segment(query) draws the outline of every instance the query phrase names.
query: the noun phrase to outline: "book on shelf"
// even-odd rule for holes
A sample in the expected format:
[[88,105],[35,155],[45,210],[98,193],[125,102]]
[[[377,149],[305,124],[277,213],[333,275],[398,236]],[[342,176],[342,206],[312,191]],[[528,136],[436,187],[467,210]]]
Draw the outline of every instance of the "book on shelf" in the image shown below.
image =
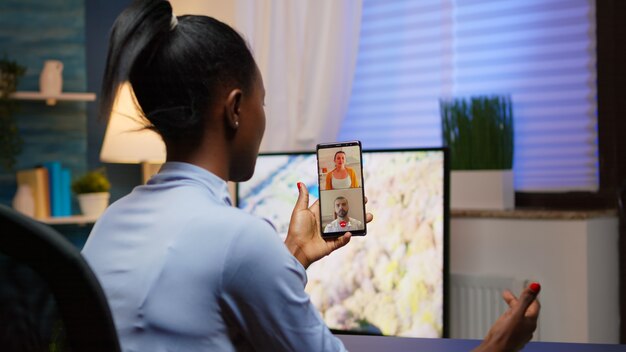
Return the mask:
[[21,187],[27,186],[31,191],[34,204],[34,217],[38,219],[45,219],[50,217],[51,213],[50,207],[49,190],[48,170],[42,167],[17,171],[17,179],[18,189]]
[[51,216],[63,216],[62,203],[62,199],[61,170],[61,166],[60,162],[56,161],[50,161],[43,164],[48,171],[49,177],[49,181],[51,212]]
[[63,168],[59,161],[50,161],[43,164],[43,165],[48,171],[49,192],[50,196],[50,215],[53,217],[68,216],[72,216],[71,201],[71,192],[70,188],[71,180],[71,172],[69,169]]
[[66,168],[61,168],[61,194],[62,216],[72,216],[71,199],[71,171]]

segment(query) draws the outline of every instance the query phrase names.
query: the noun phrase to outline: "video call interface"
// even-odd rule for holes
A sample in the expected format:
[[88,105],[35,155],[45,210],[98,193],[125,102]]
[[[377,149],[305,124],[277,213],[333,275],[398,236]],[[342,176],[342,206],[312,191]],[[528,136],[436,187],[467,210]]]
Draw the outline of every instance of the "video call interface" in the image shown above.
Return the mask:
[[[413,337],[443,337],[444,323],[444,283],[445,279],[444,236],[446,224],[444,205],[445,179],[444,151],[439,148],[396,151],[363,151],[362,158],[364,191],[368,200],[366,211],[374,213],[374,220],[367,225],[367,236],[354,236],[347,245],[311,265],[307,270],[308,281],[306,290],[329,328],[348,332]],[[291,213],[298,196],[297,182],[303,182],[309,190],[311,204],[326,191],[326,182],[320,182],[323,189],[319,190],[318,177],[328,177],[318,172],[316,153],[299,153],[295,154],[260,154],[252,180],[237,185],[238,207],[271,223],[282,239],[286,238]],[[322,223],[329,223],[335,212],[323,212]],[[328,173],[334,165],[331,157],[324,163]],[[356,161],[346,155],[348,164]]]
[[318,165],[320,193],[321,232],[326,236],[339,236],[350,230],[354,235],[365,230],[365,217],[363,193],[363,186],[361,176],[361,152],[358,145],[334,147],[319,149],[318,154]]

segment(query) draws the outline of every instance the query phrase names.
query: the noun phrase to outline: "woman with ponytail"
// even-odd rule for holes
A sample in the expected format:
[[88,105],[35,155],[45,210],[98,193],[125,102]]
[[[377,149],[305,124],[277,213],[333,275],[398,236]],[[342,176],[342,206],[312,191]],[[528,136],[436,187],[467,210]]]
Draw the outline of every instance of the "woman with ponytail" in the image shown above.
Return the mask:
[[95,225],[83,250],[84,255],[98,277],[108,299],[123,351],[221,351],[244,350],[279,351],[337,351],[345,348],[331,333],[305,293],[306,268],[312,263],[349,243],[350,233],[333,240],[323,240],[320,234],[318,205],[308,206],[307,187],[298,182],[299,198],[292,213],[288,235],[284,244],[269,224],[232,206],[226,181],[245,181],[252,176],[265,125],[263,81],[254,59],[242,37],[228,25],[207,16],[174,16],[169,2],[160,0],[139,0],[132,3],[115,21],[111,34],[101,97],[101,114],[108,117],[118,89],[128,80],[133,90],[146,127],[157,132],[166,144],[167,161],[153,178],[110,206]]
[[351,234],[326,242],[319,233],[317,204],[309,209],[307,188],[299,184],[300,197],[294,210],[288,237],[284,244],[269,224],[232,206],[226,181],[245,181],[252,176],[265,125],[263,80],[243,37],[227,25],[207,16],[175,16],[168,1],[143,0],[134,2],[116,20],[112,29],[102,91],[100,115],[108,117],[115,96],[122,83],[128,81],[132,87],[146,127],[155,131],[164,139],[168,160],[152,179],[109,207],[94,227],[82,252],[100,280],[110,305],[123,351],[220,351],[246,349],[273,350],[342,350],[342,343],[330,333],[304,291],[308,265],[347,243]]

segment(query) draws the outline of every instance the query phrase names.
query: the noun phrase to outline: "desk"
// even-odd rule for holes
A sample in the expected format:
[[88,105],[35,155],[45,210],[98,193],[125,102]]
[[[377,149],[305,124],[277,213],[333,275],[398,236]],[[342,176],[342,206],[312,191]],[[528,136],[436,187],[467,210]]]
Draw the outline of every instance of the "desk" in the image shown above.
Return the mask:
[[[445,339],[407,338],[380,336],[344,335],[336,335],[344,344],[349,351],[364,352],[392,351],[395,352],[410,351],[445,352],[457,352],[470,351],[480,344],[481,340]],[[523,351],[528,352],[558,352],[562,351],[573,352],[609,352],[626,351],[626,345],[589,344],[567,343],[532,342],[527,344]]]

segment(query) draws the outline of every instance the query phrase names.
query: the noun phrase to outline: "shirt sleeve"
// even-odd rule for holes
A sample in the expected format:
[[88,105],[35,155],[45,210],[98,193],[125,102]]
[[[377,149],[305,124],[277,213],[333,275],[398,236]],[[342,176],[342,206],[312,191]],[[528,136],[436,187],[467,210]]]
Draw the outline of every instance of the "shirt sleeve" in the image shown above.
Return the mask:
[[326,181],[326,186],[325,190],[332,190],[332,174],[334,170],[333,168],[333,170],[328,173],[327,172]]
[[349,173],[351,178],[351,188],[358,188],[359,186],[358,180],[356,176],[356,172],[351,168],[347,168],[348,171],[349,169]]
[[327,232],[331,232],[332,228],[332,224],[334,223],[330,222],[332,223],[327,224],[324,229],[325,234]]
[[311,302],[309,296],[304,290],[307,278],[305,269],[288,251],[276,233],[266,224],[260,221],[254,225],[254,234],[244,230],[232,243],[227,253],[222,280],[222,305],[245,338],[256,350],[291,351],[346,351],[340,340],[334,337]]

